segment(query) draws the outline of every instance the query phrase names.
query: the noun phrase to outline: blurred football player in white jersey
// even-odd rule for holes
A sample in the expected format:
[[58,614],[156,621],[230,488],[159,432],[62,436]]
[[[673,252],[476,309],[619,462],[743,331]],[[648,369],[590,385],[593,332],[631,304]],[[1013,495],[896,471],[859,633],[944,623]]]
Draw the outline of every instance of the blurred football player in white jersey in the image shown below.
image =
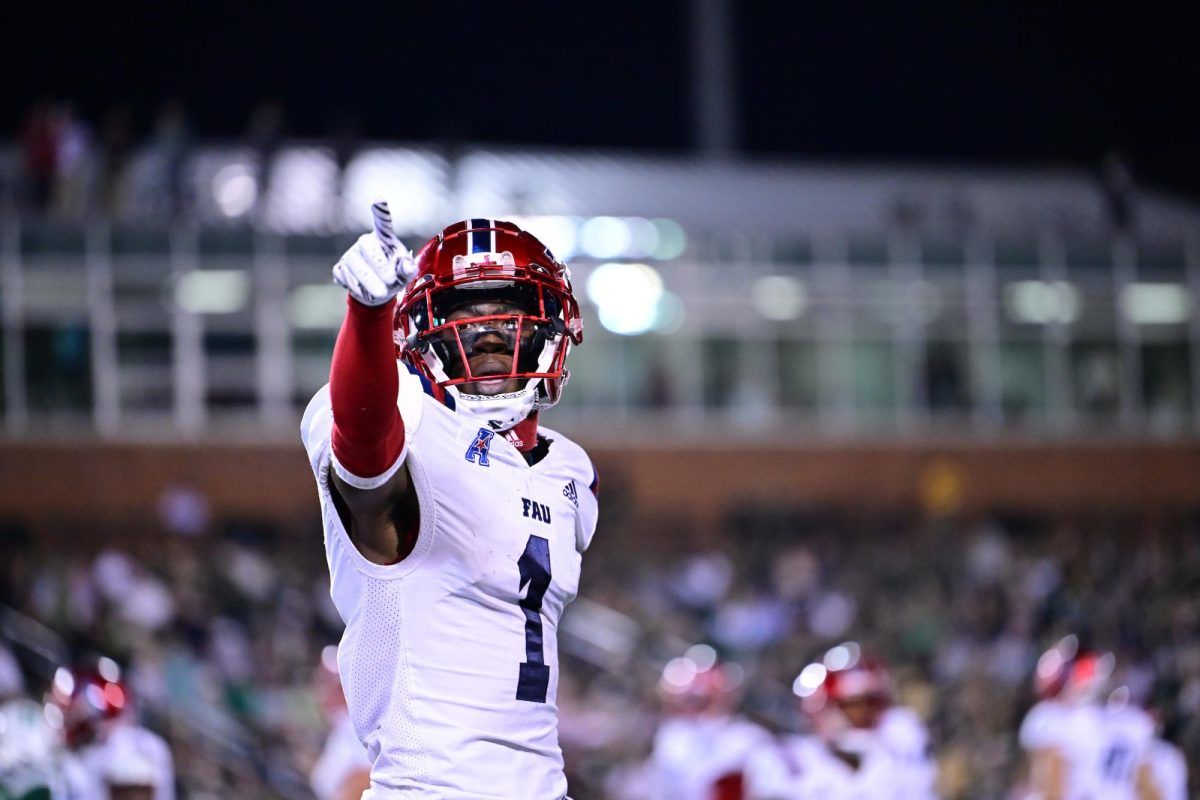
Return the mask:
[[343,690],[337,670],[336,648],[332,645],[323,649],[315,680],[315,688],[319,703],[330,728],[323,748],[310,774],[311,787],[318,800],[357,800],[369,787],[370,762],[365,749],[355,733],[348,714]]
[[70,800],[175,800],[173,759],[168,745],[162,737],[137,723],[128,689],[122,681],[118,665],[110,659],[101,658],[95,668],[57,669],[51,686],[50,699],[60,712],[63,738],[68,752],[64,772]]
[[43,705],[31,699],[6,692],[9,696],[0,702],[0,798],[16,800],[56,800],[69,796],[64,777],[64,765],[59,731],[50,725]]
[[890,677],[882,662],[863,655],[853,642],[831,649],[822,661],[807,665],[792,686],[815,734],[785,736],[751,759],[748,774],[748,796],[754,800],[933,800],[934,771],[926,753],[927,741],[923,725],[915,714],[894,714],[888,730],[883,723],[891,704]]
[[742,800],[745,796],[745,768],[750,755],[771,744],[767,731],[736,713],[740,665],[715,663],[715,653],[706,644],[689,649],[690,655],[674,659],[666,665],[659,683],[664,715],[655,735],[649,761],[649,771],[655,800]]
[[449,226],[411,256],[395,237],[385,202],[374,205],[375,233],[362,236],[334,267],[334,280],[349,291],[347,314],[334,348],[329,384],[317,393],[305,412],[301,431],[319,489],[333,602],[347,626],[337,654],[351,722],[371,761],[369,797],[559,800],[567,791],[557,733],[558,623],[563,609],[577,594],[582,554],[591,542],[597,518],[597,476],[585,452],[561,433],[539,426],[538,413],[557,403],[568,376],[565,364],[570,348],[582,340],[582,322],[567,268],[537,238],[509,222],[475,218]]
[[1146,709],[1155,726],[1155,735],[1147,749],[1143,761],[1145,768],[1139,772],[1137,779],[1141,784],[1139,796],[1153,800],[1186,800],[1188,796],[1188,773],[1186,756],[1175,743],[1177,734],[1175,721],[1169,719],[1167,710],[1158,704],[1153,704]]
[[1029,759],[1029,780],[1033,795],[1041,800],[1154,800],[1146,756],[1153,737],[1153,722],[1145,712],[1127,702],[1127,693],[1111,693],[1115,656],[1080,648],[1078,638],[1071,634],[1038,658],[1034,685],[1040,699],[1027,714],[1020,728],[1019,740]]

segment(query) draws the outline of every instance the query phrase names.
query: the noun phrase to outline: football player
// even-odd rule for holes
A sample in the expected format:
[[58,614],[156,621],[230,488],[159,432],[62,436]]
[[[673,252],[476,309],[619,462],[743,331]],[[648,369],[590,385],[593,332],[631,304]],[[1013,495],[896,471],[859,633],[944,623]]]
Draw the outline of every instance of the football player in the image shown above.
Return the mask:
[[1141,796],[1153,800],[1185,800],[1188,796],[1188,774],[1186,758],[1181,750],[1174,742],[1174,736],[1169,735],[1163,721],[1163,709],[1153,708],[1149,711],[1156,725],[1156,735],[1146,752],[1144,760],[1147,768],[1139,773],[1138,778],[1144,785],[1140,788]]
[[0,702],[0,798],[7,800],[48,800],[72,796],[67,793],[67,785],[63,777],[64,766],[59,733],[49,722],[43,706],[31,699],[14,695]]
[[885,726],[884,720],[891,705],[890,677],[882,662],[862,655],[857,645],[847,643],[831,650],[823,660],[804,667],[793,686],[814,734],[786,736],[772,748],[759,752],[751,759],[748,774],[749,797],[759,800],[933,800],[934,771],[924,752],[924,740],[914,749],[918,729],[923,736],[924,727],[914,715],[897,715]]
[[64,769],[70,797],[85,800],[175,800],[173,759],[168,745],[162,737],[137,723],[128,688],[121,679],[120,667],[112,659],[100,658],[97,667],[58,668],[51,686],[50,699],[61,714],[62,732],[68,755]]
[[567,268],[534,236],[509,222],[477,218],[449,225],[412,256],[395,237],[385,202],[374,204],[375,232],[361,237],[334,266],[334,280],[349,291],[347,312],[333,352],[329,384],[317,393],[305,412],[301,430],[320,496],[332,598],[346,626],[336,657],[351,721],[371,760],[371,788],[363,797],[559,800],[567,791],[557,733],[558,627],[561,612],[577,593],[581,559],[593,536],[597,517],[597,476],[585,452],[565,436],[539,424],[538,413],[556,404],[567,381],[566,356],[582,340],[582,322]]
[[1153,738],[1153,722],[1145,712],[1128,703],[1120,693],[1111,693],[1115,659],[1112,654],[1081,648],[1077,637],[1070,634],[1040,657],[1035,672],[1035,690],[1041,699],[1030,709],[1020,727],[1019,742],[1028,755],[1030,784],[1037,797],[1048,800],[1158,800],[1152,793],[1154,784],[1146,758]]
[[745,771],[747,761],[752,753],[769,745],[770,737],[765,730],[736,713],[739,666],[729,664],[698,664],[686,656],[668,661],[659,683],[659,694],[662,700],[664,717],[656,732],[649,761],[654,798],[665,800],[742,800],[745,796]]

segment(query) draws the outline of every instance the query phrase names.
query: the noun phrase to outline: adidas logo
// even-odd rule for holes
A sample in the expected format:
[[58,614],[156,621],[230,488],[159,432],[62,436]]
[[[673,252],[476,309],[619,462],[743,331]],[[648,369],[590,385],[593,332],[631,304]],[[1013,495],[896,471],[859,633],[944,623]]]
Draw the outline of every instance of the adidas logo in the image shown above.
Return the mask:
[[574,481],[572,479],[565,487],[562,494],[573,503],[578,508],[578,498],[577,489]]

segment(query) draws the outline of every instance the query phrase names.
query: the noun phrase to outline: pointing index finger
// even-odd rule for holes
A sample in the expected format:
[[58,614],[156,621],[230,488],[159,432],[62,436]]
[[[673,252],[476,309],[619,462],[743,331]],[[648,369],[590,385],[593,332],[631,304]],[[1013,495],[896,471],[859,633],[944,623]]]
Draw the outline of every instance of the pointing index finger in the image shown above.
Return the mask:
[[399,249],[400,243],[394,231],[392,217],[386,200],[381,198],[374,201],[372,205],[372,213],[374,225],[374,231],[386,254],[390,257]]

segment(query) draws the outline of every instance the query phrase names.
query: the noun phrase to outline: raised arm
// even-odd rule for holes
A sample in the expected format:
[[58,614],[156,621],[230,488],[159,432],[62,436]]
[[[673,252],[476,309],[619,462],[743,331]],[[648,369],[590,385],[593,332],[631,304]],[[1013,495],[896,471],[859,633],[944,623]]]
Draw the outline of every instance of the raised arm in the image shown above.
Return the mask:
[[356,547],[368,560],[383,564],[395,563],[407,555],[415,541],[418,513],[405,464],[405,428],[397,404],[399,381],[393,339],[395,296],[403,287],[410,258],[393,233],[386,202],[374,204],[375,233],[362,236],[334,267],[334,281],[349,291],[347,313],[336,342],[331,365],[330,390],[333,419],[332,442],[332,480],[338,512]]

